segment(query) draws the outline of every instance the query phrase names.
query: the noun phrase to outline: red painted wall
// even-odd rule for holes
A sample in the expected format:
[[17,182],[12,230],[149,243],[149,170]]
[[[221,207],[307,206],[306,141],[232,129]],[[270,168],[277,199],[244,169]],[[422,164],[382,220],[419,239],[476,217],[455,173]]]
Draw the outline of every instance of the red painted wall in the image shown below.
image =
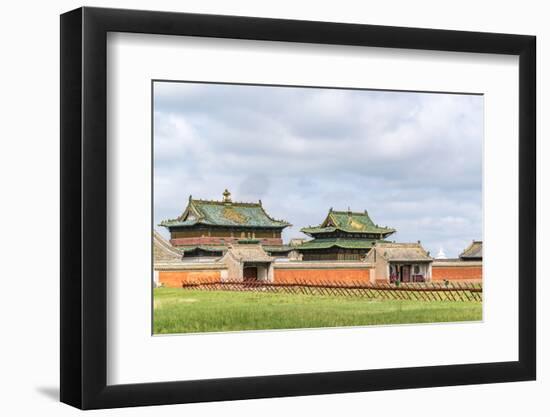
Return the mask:
[[466,265],[462,266],[442,266],[432,265],[432,281],[441,281],[445,280],[454,281],[482,281],[482,266],[470,266]]
[[365,268],[335,269],[280,269],[276,268],[274,271],[274,283],[296,283],[305,281],[309,283],[321,283],[325,282],[340,283],[349,283],[358,282],[368,284],[370,281],[370,269]]
[[221,279],[221,270],[194,270],[192,271],[159,271],[159,282],[166,287],[175,288],[181,288],[183,283],[213,282],[219,282]]
[[[318,269],[304,269],[300,268],[292,269],[283,269],[275,268],[274,273],[274,283],[295,283],[306,282],[315,284],[330,283],[359,283],[368,284],[370,281],[370,268],[350,268]],[[158,281],[166,287],[175,288],[179,288],[185,283],[189,284],[203,282],[219,282],[221,279],[221,270],[187,270],[185,271],[159,271]]]

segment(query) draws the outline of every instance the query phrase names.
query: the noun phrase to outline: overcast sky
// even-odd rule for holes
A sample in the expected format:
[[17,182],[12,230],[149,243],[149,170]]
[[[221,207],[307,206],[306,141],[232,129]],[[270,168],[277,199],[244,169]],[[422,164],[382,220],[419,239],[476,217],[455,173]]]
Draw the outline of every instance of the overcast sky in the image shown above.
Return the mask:
[[390,239],[402,242],[420,242],[435,256],[441,246],[449,257],[455,257],[474,239],[482,239],[482,187],[483,96],[379,91],[156,82],[154,89],[154,220],[157,225],[162,219],[178,217],[184,209],[190,194],[197,198],[221,200],[223,189],[230,189],[234,201],[261,201],[271,217],[287,220],[294,225],[283,233],[285,241],[293,237],[304,237],[299,228],[322,223],[329,209],[362,211],[366,209],[375,223],[398,229]]

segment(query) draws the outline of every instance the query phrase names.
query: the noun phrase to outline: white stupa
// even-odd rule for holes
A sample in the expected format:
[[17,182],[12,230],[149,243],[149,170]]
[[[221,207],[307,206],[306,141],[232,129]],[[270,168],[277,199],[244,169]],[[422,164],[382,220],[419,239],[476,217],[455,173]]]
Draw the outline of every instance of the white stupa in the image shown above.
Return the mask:
[[440,247],[439,251],[436,256],[435,259],[447,259],[447,257],[445,253],[441,247]]

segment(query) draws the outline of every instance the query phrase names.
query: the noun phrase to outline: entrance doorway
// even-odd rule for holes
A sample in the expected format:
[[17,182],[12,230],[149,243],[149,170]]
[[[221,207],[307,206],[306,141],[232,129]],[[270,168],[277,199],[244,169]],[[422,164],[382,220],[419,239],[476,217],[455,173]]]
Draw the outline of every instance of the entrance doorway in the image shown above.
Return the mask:
[[256,281],[258,278],[258,270],[256,266],[245,266],[243,269],[243,280],[246,281]]
[[409,265],[403,265],[402,268],[401,272],[402,282],[410,282],[411,273],[411,269]]

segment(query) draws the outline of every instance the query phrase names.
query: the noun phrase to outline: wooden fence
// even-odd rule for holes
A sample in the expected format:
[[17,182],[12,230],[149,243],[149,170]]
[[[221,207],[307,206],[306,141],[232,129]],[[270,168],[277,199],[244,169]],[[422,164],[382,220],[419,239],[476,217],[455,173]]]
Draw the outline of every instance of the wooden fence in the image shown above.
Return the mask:
[[275,283],[256,281],[225,281],[223,282],[204,282],[182,283],[182,288],[187,289],[214,291],[247,291],[271,293],[299,294],[317,296],[362,297],[376,299],[405,300],[428,301],[482,301],[482,284],[466,283],[430,283],[390,284],[368,284],[357,282],[340,282],[336,281],[316,282],[298,281],[294,283]]

